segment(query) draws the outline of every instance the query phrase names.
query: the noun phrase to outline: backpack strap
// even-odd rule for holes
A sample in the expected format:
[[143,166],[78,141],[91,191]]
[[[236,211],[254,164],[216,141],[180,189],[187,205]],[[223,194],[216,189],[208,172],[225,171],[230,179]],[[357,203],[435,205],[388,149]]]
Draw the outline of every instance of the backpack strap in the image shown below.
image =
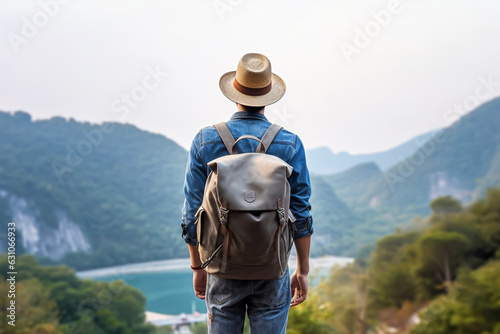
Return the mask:
[[[214,124],[214,126],[223,142],[229,154],[236,154],[235,143],[237,142],[234,138],[227,125],[224,121],[220,123]],[[263,150],[257,150],[265,154],[278,133],[283,127],[276,124],[272,124],[267,130],[264,134],[260,141],[259,149],[263,145]],[[259,142],[258,138],[251,136],[246,135],[238,138],[238,140],[246,138],[256,139]]]
[[229,154],[232,154],[232,148],[235,143],[235,140],[225,122],[221,122],[214,125],[214,126],[223,142]]
[[237,139],[233,145],[231,152],[231,154],[238,154],[237,148],[235,147],[236,143],[243,139],[253,139],[259,142],[259,146],[257,148],[256,153],[265,153],[265,148],[260,139],[254,136],[250,135],[243,135]]
[[261,142],[264,147],[264,153],[267,152],[267,151],[277,134],[283,127],[279,125],[275,124],[272,124],[264,134],[262,138],[261,137]]

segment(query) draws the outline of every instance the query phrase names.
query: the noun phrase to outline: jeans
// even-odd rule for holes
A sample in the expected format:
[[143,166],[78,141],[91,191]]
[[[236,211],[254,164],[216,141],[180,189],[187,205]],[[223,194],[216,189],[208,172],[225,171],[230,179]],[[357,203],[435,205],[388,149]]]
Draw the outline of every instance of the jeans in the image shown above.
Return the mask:
[[211,274],[207,275],[207,290],[206,302],[208,314],[208,332],[212,334],[243,334],[245,315],[247,311],[250,324],[251,333],[258,334],[285,334],[286,330],[288,314],[291,298],[290,277],[288,267],[281,278],[268,280],[244,280],[224,279]]

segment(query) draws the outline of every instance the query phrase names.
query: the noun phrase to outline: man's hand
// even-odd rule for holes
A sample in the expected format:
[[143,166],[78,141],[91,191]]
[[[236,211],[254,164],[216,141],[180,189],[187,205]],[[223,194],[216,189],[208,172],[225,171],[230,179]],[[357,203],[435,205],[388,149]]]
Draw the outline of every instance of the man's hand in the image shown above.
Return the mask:
[[306,300],[308,291],[309,258],[310,242],[311,237],[307,236],[295,240],[295,245],[297,252],[297,267],[295,271],[291,277],[291,284],[292,294],[291,307],[298,305]]
[[201,269],[195,269],[197,270],[193,270],[193,286],[195,294],[197,297],[203,300],[205,299],[206,286],[207,280],[207,273],[205,270]]
[[291,285],[292,293],[291,308],[298,305],[306,300],[308,291],[308,274],[301,274],[296,271],[291,275]]
[[[193,286],[195,294],[197,297],[203,300],[205,297],[207,278],[207,272],[202,269],[193,269]],[[197,247],[193,245],[188,245],[190,256],[191,264],[191,268],[200,268],[202,263],[200,259],[199,253]]]

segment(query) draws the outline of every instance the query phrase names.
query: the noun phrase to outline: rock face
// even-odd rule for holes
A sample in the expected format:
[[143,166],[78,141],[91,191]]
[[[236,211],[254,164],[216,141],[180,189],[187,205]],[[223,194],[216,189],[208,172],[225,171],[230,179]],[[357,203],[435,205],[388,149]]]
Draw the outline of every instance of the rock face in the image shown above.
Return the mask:
[[[69,252],[82,252],[90,253],[92,250],[91,246],[84,234],[77,224],[63,211],[58,209],[54,210],[54,216],[57,220],[48,224],[40,218],[40,211],[33,202],[28,199],[13,195],[4,190],[0,190],[0,197],[7,200],[8,205],[7,210],[10,216],[16,224],[16,231],[22,238],[17,237],[18,242],[20,242],[27,253],[33,254],[42,257],[47,257],[53,260],[59,260],[65,256]],[[0,240],[0,246],[5,249],[5,240]]]
[[463,186],[458,178],[454,177],[450,177],[446,171],[438,171],[429,175],[430,189],[429,200],[431,201],[436,198],[442,196],[451,196],[459,200],[463,203],[468,203],[472,201],[472,191],[467,189]]

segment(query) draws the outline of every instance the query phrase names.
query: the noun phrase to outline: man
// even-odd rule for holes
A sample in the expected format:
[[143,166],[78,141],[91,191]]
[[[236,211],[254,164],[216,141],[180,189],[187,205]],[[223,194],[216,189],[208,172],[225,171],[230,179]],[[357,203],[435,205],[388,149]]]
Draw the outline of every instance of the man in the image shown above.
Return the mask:
[[[308,284],[310,238],[313,232],[309,200],[311,192],[309,176],[306,164],[304,147],[298,136],[284,129],[280,129],[266,153],[279,157],[293,167],[293,171],[288,180],[290,187],[290,209],[296,218],[293,236],[297,254],[297,267],[291,278],[287,269],[279,279],[259,280],[239,280],[222,278],[204,271],[197,247],[196,213],[202,202],[205,184],[210,171],[206,163],[229,153],[213,125],[200,130],[193,140],[188,161],[184,189],[185,198],[182,221],[182,236],[188,245],[193,273],[193,285],[196,296],[207,301],[209,333],[242,333],[246,313],[247,312],[252,333],[285,333],[289,308],[301,303],[307,298]],[[251,53],[243,56],[238,65],[237,71],[229,72],[222,76],[219,83],[222,93],[237,105],[237,111],[226,124],[235,139],[245,135],[252,135],[260,139],[271,125],[264,115],[265,106],[275,103],[284,95],[286,87],[282,79],[272,72],[269,60],[263,54]],[[240,153],[255,152],[258,143],[251,140],[240,140],[236,147]]]

